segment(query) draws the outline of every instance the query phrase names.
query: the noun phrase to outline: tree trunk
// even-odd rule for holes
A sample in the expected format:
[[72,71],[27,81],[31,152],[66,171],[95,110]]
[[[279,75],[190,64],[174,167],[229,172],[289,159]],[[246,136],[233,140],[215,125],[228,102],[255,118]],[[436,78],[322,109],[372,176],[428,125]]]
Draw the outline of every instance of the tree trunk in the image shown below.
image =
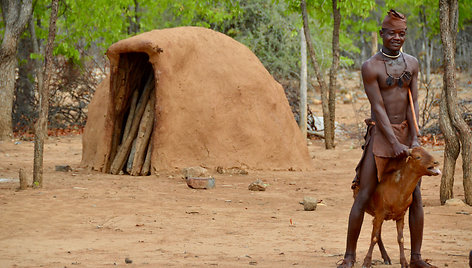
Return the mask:
[[421,70],[423,78],[423,84],[429,85],[430,81],[431,69],[431,63],[433,56],[434,49],[434,45],[431,39],[427,37],[428,30],[429,32],[428,21],[425,11],[425,6],[421,6],[420,13],[419,15],[422,25],[421,29],[422,33],[422,49],[424,53],[422,63],[422,70]]
[[329,148],[334,148],[335,130],[335,110],[336,100],[337,78],[337,70],[338,72],[340,54],[339,49],[339,32],[341,20],[340,10],[337,6],[337,0],[332,0],[333,12],[333,25],[332,48],[332,53],[333,58],[329,76],[329,100],[328,104],[329,108],[329,118],[328,131],[325,130],[325,138],[327,145],[329,142]]
[[39,90],[39,117],[36,126],[34,146],[34,156],[33,179],[33,187],[43,187],[43,159],[44,141],[47,136],[48,109],[49,91],[49,87],[51,82],[53,63],[52,64],[53,54],[53,48],[56,31],[56,24],[58,8],[58,0],[52,0],[51,9],[51,14],[49,28],[49,32],[46,51],[43,77],[44,79],[42,86]]
[[458,105],[457,98],[457,93],[455,83],[455,58],[456,38],[458,19],[458,0],[439,0],[440,18],[440,26],[441,38],[443,46],[444,70],[444,85],[443,89],[445,98],[447,105],[448,115],[456,131],[459,135],[462,149],[463,171],[463,182],[464,186],[465,200],[468,205],[472,205],[472,131],[460,114],[463,114]]
[[[29,21],[29,26],[28,26],[31,36],[33,51],[33,52],[37,54],[41,54],[41,51],[38,38],[37,37],[35,29],[34,16],[31,16],[30,20]],[[32,60],[35,64],[35,71],[37,83],[36,87],[39,89],[42,88],[43,78],[43,73],[41,67],[42,67],[41,60],[37,59]]]
[[137,34],[140,30],[140,25],[139,8],[139,4],[138,0],[133,0],[134,6],[129,6],[129,10],[133,10],[133,14],[128,15],[128,24],[129,22],[128,30],[128,34]]
[[307,134],[307,64],[306,45],[305,34],[302,26],[300,33],[301,38],[300,42],[301,48],[300,50],[301,54],[301,63],[300,86],[300,97],[299,112],[300,110],[299,126],[303,136],[306,140]]
[[460,144],[459,139],[456,135],[456,132],[448,115],[448,109],[444,94],[445,94],[445,90],[443,90],[440,105],[440,116],[439,120],[441,132],[442,132],[445,138],[444,161],[440,189],[440,198],[441,204],[445,204],[446,200],[450,199],[454,197],[453,191],[454,177],[455,171],[456,161],[460,152]]
[[371,32],[371,56],[374,56],[378,51],[378,38],[377,33],[378,32],[375,31]]
[[428,40],[428,46],[426,50],[426,82],[429,84],[431,80],[431,63],[433,58],[434,48],[434,42],[433,44],[432,40]]
[[[18,62],[23,62],[18,67],[18,71],[14,94],[14,101],[12,115],[12,121],[13,131],[17,130],[34,132],[34,122],[37,117],[35,114],[36,109],[35,94],[36,83],[34,78],[37,71],[36,64],[36,60],[31,58],[31,53],[36,53],[35,48],[36,43],[34,39],[35,37],[30,30],[30,35],[26,34],[21,37],[18,44],[17,55]],[[32,18],[28,21],[31,22]]]
[[0,140],[4,140],[12,137],[12,112],[15,83],[15,70],[17,66],[16,51],[17,51],[18,41],[32,13],[32,0],[16,1],[4,0],[0,0],[0,5],[2,10],[3,22],[5,26],[4,30],[4,34],[0,48],[0,132]]
[[[318,63],[317,56],[312,43],[308,22],[308,16],[306,6],[306,0],[301,0],[301,5],[300,3],[302,13],[303,21],[303,26],[305,34],[306,41],[310,57],[320,88],[321,93],[322,109],[323,116],[324,120],[324,129],[325,137],[327,137],[327,130],[329,133],[329,118],[330,118],[329,114],[328,93],[328,87],[323,77]],[[333,149],[333,144],[326,139],[325,140],[325,149]]]

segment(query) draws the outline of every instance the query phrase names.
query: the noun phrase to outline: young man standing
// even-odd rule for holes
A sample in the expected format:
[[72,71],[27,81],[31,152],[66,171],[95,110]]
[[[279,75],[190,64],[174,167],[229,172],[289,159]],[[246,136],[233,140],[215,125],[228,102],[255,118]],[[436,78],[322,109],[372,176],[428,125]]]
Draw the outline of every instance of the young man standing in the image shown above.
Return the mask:
[[[418,114],[417,98],[418,94],[417,84],[418,70],[418,62],[416,58],[400,51],[405,39],[407,29],[405,16],[391,9],[384,20],[380,32],[383,42],[382,49],[362,65],[362,76],[364,85],[371,107],[371,118],[365,121],[368,125],[363,155],[356,169],[356,176],[352,187],[359,187],[359,192],[350,211],[346,250],[343,261],[337,268],[352,267],[355,263],[357,242],[363,221],[366,206],[382,176],[383,169],[388,165],[389,159],[407,155],[409,148],[419,146],[414,120],[414,115]],[[411,252],[410,267],[435,267],[423,261],[420,254],[423,234],[423,225],[424,217],[419,182],[413,194],[413,200],[409,212],[409,222],[411,241]],[[411,91],[415,114],[410,110],[409,91]],[[385,262],[390,262],[388,256],[382,256]]]

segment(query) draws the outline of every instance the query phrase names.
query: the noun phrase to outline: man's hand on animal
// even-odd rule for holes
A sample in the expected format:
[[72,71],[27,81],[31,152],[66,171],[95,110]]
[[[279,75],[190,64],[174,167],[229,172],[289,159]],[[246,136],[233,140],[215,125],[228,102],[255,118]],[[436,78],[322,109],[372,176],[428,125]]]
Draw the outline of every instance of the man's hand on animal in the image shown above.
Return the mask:
[[398,142],[393,145],[394,158],[395,157],[407,156],[409,153],[409,147],[405,145]]

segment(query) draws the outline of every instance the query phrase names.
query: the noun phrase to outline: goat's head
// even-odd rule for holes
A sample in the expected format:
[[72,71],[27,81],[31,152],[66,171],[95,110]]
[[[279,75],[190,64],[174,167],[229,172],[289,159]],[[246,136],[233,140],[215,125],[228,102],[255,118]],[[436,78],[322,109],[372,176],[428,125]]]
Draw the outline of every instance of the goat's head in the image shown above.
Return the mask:
[[409,150],[409,156],[407,157],[407,161],[414,169],[420,176],[436,176],[442,174],[438,167],[440,163],[434,159],[434,157],[421,147],[416,147]]

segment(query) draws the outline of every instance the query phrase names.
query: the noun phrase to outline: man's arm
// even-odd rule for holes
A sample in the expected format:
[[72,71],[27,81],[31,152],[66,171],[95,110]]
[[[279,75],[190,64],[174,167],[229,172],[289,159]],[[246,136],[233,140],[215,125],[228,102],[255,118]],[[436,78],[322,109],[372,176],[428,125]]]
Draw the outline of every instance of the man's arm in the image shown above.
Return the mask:
[[406,155],[408,152],[408,147],[400,143],[397,139],[394,133],[388,116],[386,111],[382,96],[380,92],[380,88],[377,79],[377,75],[370,61],[366,61],[362,66],[362,76],[366,94],[368,98],[375,116],[376,122],[376,127],[383,133],[387,140],[392,146],[394,153],[395,157],[402,155]]
[[[412,97],[416,120],[416,122],[419,122],[419,117],[418,94],[418,71],[419,69],[418,62],[415,58],[411,57],[412,59],[411,61],[413,69],[412,79],[410,84],[410,88]],[[413,115],[411,111],[411,107],[409,102],[408,107],[406,115],[409,127],[411,140],[411,145],[410,143],[411,148],[420,146],[417,137],[419,134],[416,130],[415,124],[413,119]]]

